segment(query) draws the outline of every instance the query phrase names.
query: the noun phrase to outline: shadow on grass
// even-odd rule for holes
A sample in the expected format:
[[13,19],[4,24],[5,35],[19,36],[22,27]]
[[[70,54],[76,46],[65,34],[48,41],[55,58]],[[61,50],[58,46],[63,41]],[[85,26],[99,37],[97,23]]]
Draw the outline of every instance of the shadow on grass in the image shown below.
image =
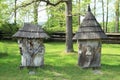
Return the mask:
[[[95,79],[90,76],[94,76],[94,74],[92,74],[91,69],[81,69],[77,64],[73,63],[69,63],[65,62],[65,64],[61,64],[63,65],[59,64],[59,63],[54,65],[50,63],[45,64],[42,68],[37,68],[37,74],[30,77],[32,78],[29,79],[39,80],[39,79],[46,80],[43,78],[47,78],[46,79],[47,80],[48,77],[48,80],[50,79],[51,80],[81,80],[79,79],[83,80],[87,80],[89,76],[91,79],[88,80],[90,80],[103,80],[102,78],[100,79]],[[1,65],[3,67],[0,69],[4,70],[1,72],[8,72],[6,73],[11,75],[9,76],[12,76],[14,79],[14,75],[19,76],[19,78],[23,76],[23,79],[26,77],[24,76],[29,77],[26,79],[28,80],[28,78],[31,76],[29,75],[28,74],[28,70],[26,68],[22,70],[19,70],[18,66],[19,67],[18,61],[17,63],[15,59],[13,64],[13,62],[8,62]],[[115,75],[118,74],[119,71],[120,73],[120,64],[115,65],[103,64],[102,65],[101,70],[102,70],[104,74],[105,71],[105,75],[107,71],[107,76],[108,76],[106,80],[113,80],[109,78],[111,75],[117,76]],[[103,75],[100,75],[98,76],[103,77]],[[8,63],[12,63],[11,65]],[[9,71],[9,72],[6,71],[10,70]],[[109,71],[110,75],[108,73]],[[34,78],[31,77],[36,77]],[[12,71],[12,75],[11,73]]]
[[118,57],[120,56],[119,54],[102,54],[102,56],[117,56],[115,57],[119,56]]
[[120,72],[120,64],[114,65],[106,64],[102,64],[102,68],[101,69],[105,70],[109,70],[113,71]]
[[68,64],[64,65],[60,66],[62,65],[46,65],[41,69],[48,70],[51,72],[57,72],[63,74],[64,72],[64,74],[72,76],[72,75],[83,74],[83,75],[87,73],[88,70],[92,70],[91,69],[85,70],[81,68],[76,64]]
[[8,55],[8,53],[0,53],[0,58],[7,57]]
[[108,45],[105,44],[103,45],[105,49],[105,47],[108,48],[110,47],[111,48],[120,48],[119,44],[106,44]]

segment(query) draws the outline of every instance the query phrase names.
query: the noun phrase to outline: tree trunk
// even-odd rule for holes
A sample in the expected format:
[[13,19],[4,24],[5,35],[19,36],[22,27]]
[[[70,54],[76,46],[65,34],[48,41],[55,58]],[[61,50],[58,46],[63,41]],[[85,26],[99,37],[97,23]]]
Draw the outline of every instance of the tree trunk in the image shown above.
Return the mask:
[[38,24],[38,10],[39,2],[36,2],[32,5],[34,5],[34,24]]
[[105,30],[104,19],[104,1],[102,0],[102,9],[103,21],[103,25],[102,25],[104,32]]
[[72,28],[72,0],[68,0],[66,3],[66,51],[67,53],[72,52],[73,52],[73,43],[72,39],[73,35]]
[[17,16],[16,8],[17,0],[15,0],[15,4],[14,15],[14,24],[16,24],[16,14]]
[[78,29],[80,27],[81,21],[80,10],[81,6],[80,8],[80,0],[79,0],[78,5],[79,3],[78,7],[79,11],[78,22]]
[[119,0],[116,0],[115,7],[115,32],[119,32]]
[[96,17],[96,0],[94,0],[94,14]]
[[106,11],[107,9],[106,18],[106,25],[105,32],[107,32],[107,28],[108,22],[108,10],[109,0],[107,0],[107,4]]

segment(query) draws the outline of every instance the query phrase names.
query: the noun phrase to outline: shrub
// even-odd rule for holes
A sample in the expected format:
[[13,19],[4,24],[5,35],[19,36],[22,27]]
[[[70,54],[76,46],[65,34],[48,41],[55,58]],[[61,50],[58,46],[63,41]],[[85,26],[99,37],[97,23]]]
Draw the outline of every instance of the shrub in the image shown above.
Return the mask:
[[0,26],[0,33],[1,35],[0,36],[3,38],[9,37],[9,38],[19,29],[19,25],[14,24],[12,23],[13,24],[6,22],[4,24],[3,22]]

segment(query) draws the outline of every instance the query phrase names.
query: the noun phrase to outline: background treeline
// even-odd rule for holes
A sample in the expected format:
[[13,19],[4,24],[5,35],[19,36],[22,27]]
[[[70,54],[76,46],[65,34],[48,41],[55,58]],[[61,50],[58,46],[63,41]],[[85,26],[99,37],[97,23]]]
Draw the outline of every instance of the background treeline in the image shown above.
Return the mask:
[[[66,24],[65,19],[66,19],[65,16],[65,3],[62,3],[54,7],[54,6],[47,5],[46,3],[42,3],[42,1],[41,0],[37,1],[33,0],[0,0],[0,33],[2,33],[11,35],[15,33],[24,22],[30,22],[32,23],[41,25],[42,24],[42,26],[46,31],[50,33],[53,32],[64,32],[66,28],[65,29]],[[72,5],[72,11],[73,27],[73,31],[76,32],[87,10],[87,5],[90,4],[91,6],[92,11],[94,15],[95,15],[97,19],[100,23],[102,27],[102,29],[106,32],[118,32],[120,31],[119,24],[119,16],[120,8],[119,10],[120,1],[118,0],[73,0]],[[43,11],[47,13],[47,18],[46,22],[41,22],[39,20],[40,16],[45,16],[43,15],[38,15],[43,12]],[[51,2],[55,3],[60,0],[48,0]],[[2,34],[0,36],[4,36]],[[43,21],[45,21],[44,19]],[[44,26],[43,24],[44,23]]]

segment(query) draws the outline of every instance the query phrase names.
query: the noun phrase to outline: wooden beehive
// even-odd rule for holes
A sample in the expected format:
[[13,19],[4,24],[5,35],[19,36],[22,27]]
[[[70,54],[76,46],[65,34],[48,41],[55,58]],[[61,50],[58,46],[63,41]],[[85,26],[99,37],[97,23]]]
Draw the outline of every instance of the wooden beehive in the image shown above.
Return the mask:
[[92,13],[89,5],[88,7],[88,11],[85,16],[85,17],[78,30],[78,31],[73,38],[73,39],[78,40],[78,45],[79,43],[78,49],[79,47],[78,51],[79,55],[78,61],[78,65],[82,67],[83,68],[90,68],[88,67],[96,68],[101,66],[100,61],[101,61],[100,57],[101,59],[101,39],[103,39],[107,38],[107,37],[104,32],[101,28],[100,24],[97,21],[95,17]]
[[45,48],[43,43],[43,39],[45,38],[49,38],[49,36],[45,33],[43,29],[35,25],[27,23],[25,23],[23,27],[20,29],[19,30],[19,31],[14,34],[13,37],[19,38],[18,39],[18,40],[21,56],[21,67],[39,67],[44,65],[44,58]]

